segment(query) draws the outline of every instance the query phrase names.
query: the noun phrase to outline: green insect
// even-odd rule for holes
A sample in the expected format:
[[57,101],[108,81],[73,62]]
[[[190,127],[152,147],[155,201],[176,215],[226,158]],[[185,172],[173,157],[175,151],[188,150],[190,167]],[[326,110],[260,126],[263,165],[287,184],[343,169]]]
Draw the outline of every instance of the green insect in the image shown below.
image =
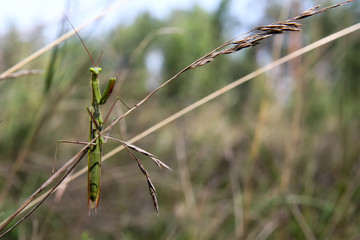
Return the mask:
[[[107,86],[102,95],[100,89],[99,73],[103,70],[99,67],[93,67],[89,69],[91,70],[92,75],[90,83],[92,91],[92,101],[91,105],[88,109],[90,115],[89,126],[89,142],[96,138],[103,129],[104,122],[100,110],[100,105],[104,105],[111,94],[116,80],[116,78],[111,78],[108,82]],[[88,205],[89,209],[94,209],[98,206],[100,193],[100,177],[101,163],[102,145],[104,141],[103,136],[96,139],[93,145],[91,145],[88,153]]]
[[[87,108],[89,115],[89,142],[96,140],[90,145],[88,153],[88,202],[89,214],[91,209],[97,210],[96,209],[99,203],[100,191],[101,162],[102,150],[102,146],[105,141],[104,137],[98,135],[103,131],[103,126],[111,112],[109,112],[104,120],[100,110],[100,106],[106,103],[112,92],[116,81],[115,77],[110,78],[105,89],[101,95],[99,75],[102,70],[98,65],[95,66],[92,56],[78,33],[68,18],[64,15],[74,30],[85,49],[93,65],[90,69],[91,74],[90,84],[92,96],[91,106]],[[61,140],[61,142],[88,144],[76,141],[65,141]],[[101,53],[98,61],[100,61]]]
[[[91,106],[87,108],[89,115],[89,142],[91,142],[88,152],[88,201],[89,215],[91,209],[96,210],[99,203],[100,191],[101,160],[102,152],[102,146],[108,138],[117,141],[122,144],[131,157],[136,161],[141,171],[146,177],[156,212],[158,213],[158,205],[155,187],[154,186],[151,181],[150,176],[143,166],[141,162],[131,150],[135,151],[151,158],[160,168],[163,167],[170,170],[171,168],[161,161],[154,155],[136,146],[119,139],[108,136],[100,135],[103,131],[103,127],[109,116],[115,104],[118,100],[122,102],[123,105],[129,109],[123,101],[119,97],[115,100],[104,120],[100,110],[100,106],[105,104],[109,98],[113,90],[116,81],[115,77],[110,78],[105,89],[101,95],[99,75],[102,70],[98,65],[95,66],[92,56],[78,33],[68,18],[64,15],[66,19],[67,19],[77,35],[85,49],[93,65],[94,66],[89,69],[91,73],[90,85],[92,93],[92,99]],[[59,142],[82,144],[88,145],[88,142],[61,140]],[[102,54],[101,52],[98,62],[99,63]],[[137,109],[137,105],[130,109]]]

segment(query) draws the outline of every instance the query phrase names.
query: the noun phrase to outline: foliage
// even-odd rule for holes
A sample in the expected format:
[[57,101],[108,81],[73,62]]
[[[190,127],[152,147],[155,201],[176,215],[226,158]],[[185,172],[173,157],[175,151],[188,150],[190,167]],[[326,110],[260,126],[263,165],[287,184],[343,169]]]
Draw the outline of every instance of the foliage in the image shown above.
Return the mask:
[[[342,239],[359,237],[360,168],[359,163],[360,102],[359,65],[359,33],[355,32],[257,78],[180,119],[141,141],[140,146],[150,150],[175,171],[168,173],[159,170],[143,159],[159,194],[160,217],[154,213],[144,180],[135,163],[124,151],[103,163],[101,198],[97,214],[88,217],[86,206],[86,177],[82,176],[68,184],[63,195],[47,201],[8,238],[15,239],[33,234],[39,239],[200,239],[270,238],[274,239],[325,238]],[[46,74],[25,76],[0,82],[0,101],[3,108],[0,117],[0,150],[1,154],[0,185],[1,219],[8,215],[45,180],[50,176],[57,139],[87,141],[88,117],[85,107],[90,104],[89,71],[90,62],[77,38],[73,38],[61,45],[52,53],[31,63],[28,68],[46,69]],[[229,15],[228,1],[223,1],[218,9],[210,13],[197,6],[188,11],[174,11],[168,19],[156,19],[148,13],[141,14],[132,25],[120,25],[103,37],[108,40],[100,62],[103,69],[102,80],[114,75],[121,78],[123,71],[128,70],[128,75],[119,82],[116,92],[130,107],[149,92],[147,82],[152,73],[146,66],[146,58],[151,51],[158,50],[164,58],[159,84],[202,55],[230,38],[227,34],[235,22]],[[182,108],[259,67],[268,55],[275,56],[284,55],[300,45],[307,44],[358,21],[359,4],[355,1],[351,7],[338,8],[302,22],[304,31],[287,36],[281,44],[281,36],[233,57],[221,56],[219,60],[187,73],[159,92],[147,103],[123,121],[122,135],[127,139],[139,133]],[[38,42],[24,42],[15,28],[3,37],[5,44],[1,45],[1,72],[14,64],[36,48]],[[181,29],[176,34],[155,35],[133,61],[133,55],[140,43],[159,29],[170,27]],[[56,168],[78,151],[79,146],[60,145]],[[101,53],[96,40],[83,37],[94,58]],[[269,9],[269,16],[261,21],[269,23],[280,14],[281,6]],[[109,141],[104,147],[104,152],[110,151],[118,145]],[[124,110],[124,106],[117,105],[113,115],[118,117]],[[15,168],[17,172],[9,185],[8,173]],[[85,158],[80,166],[87,165]]]

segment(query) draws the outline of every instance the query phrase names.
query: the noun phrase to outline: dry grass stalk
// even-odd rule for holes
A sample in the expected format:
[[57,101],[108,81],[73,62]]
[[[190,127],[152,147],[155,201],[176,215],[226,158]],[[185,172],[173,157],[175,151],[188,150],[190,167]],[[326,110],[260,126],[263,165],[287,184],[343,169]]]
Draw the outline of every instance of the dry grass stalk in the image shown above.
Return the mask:
[[159,213],[159,208],[157,199],[157,195],[155,187],[152,182],[150,176],[145,168],[142,164],[140,160],[134,154],[130,149],[131,149],[151,158],[154,162],[159,168],[165,167],[166,169],[171,170],[171,168],[164,163],[155,156],[152,154],[134,145],[113,137],[108,136],[105,138],[111,139],[117,141],[123,145],[125,149],[129,154],[137,163],[141,171],[145,176],[147,180],[150,193],[151,194],[155,209],[158,215]]
[[124,146],[126,150],[134,160],[136,160],[139,167],[141,171],[145,176],[146,177],[150,193],[151,196],[153,201],[155,210],[158,215],[159,213],[159,208],[158,204],[157,195],[155,187],[152,182],[150,176],[147,171],[144,167],[141,162],[132,152],[129,148],[128,146],[124,145]]
[[[284,21],[277,22],[269,25],[261,26],[253,29],[244,35],[249,35],[239,40],[236,40],[238,37],[229,41],[196,61],[189,67],[193,69],[204,65],[213,61],[217,57],[224,54],[231,54],[236,52],[242,49],[252,47],[257,45],[263,40],[275,35],[279,34],[283,34],[290,31],[301,31],[301,24],[295,21],[302,19],[324,12],[330,9],[338,7],[347,3],[355,1],[356,0],[349,0],[344,2],[320,9],[320,5],[318,5],[309,9],[297,16],[288,20]],[[229,46],[232,47],[225,48]]]
[[39,69],[29,69],[27,70],[21,70],[13,73],[6,76],[6,78],[0,78],[0,80],[8,79],[12,78],[16,78],[29,75],[39,74],[43,73],[43,70]]
[[0,230],[1,231],[18,215],[35,199],[37,195],[38,195],[47,187],[57,179],[65,170],[65,173],[57,183],[47,193],[43,199],[36,204],[34,208],[33,208],[24,216],[19,220],[10,228],[1,234],[0,237],[1,238],[17,226],[24,220],[42,204],[50,195],[64,180],[68,175],[77,165],[86,154],[91,143],[88,143],[85,147],[70,160],[65,164],[34,192],[14,213],[3,222],[1,223]]
[[[295,21],[306,18],[326,11],[343,5],[347,3],[355,1],[356,0],[350,0],[337,4],[333,5],[320,9],[320,4],[307,10],[295,17],[287,20],[255,28],[247,33],[250,35],[239,40],[235,40],[239,37],[233,39],[218,47],[209,53],[205,55],[186,67],[162,84],[143,99],[118,118],[104,130],[102,134],[107,131],[118,122],[144,103],[159,90],[182,74],[190,69],[194,69],[201,66],[213,61],[215,58],[224,54],[229,54],[234,53],[242,49],[255,46],[260,43],[260,41],[268,38],[277,34],[283,34],[289,31],[301,31],[300,24]],[[227,48],[225,47],[231,46],[231,47]]]

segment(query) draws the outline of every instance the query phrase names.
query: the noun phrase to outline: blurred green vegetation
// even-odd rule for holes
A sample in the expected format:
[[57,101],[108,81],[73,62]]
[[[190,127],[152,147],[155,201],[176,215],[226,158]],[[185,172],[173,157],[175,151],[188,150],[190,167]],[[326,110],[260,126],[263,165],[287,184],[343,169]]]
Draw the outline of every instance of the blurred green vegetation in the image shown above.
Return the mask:
[[[238,87],[150,135],[135,144],[156,155],[175,170],[170,172],[160,170],[147,160],[143,160],[157,188],[160,207],[160,216],[155,215],[145,179],[130,156],[122,151],[103,163],[101,196],[98,213],[88,217],[86,198],[86,174],[68,184],[60,199],[51,197],[5,239],[251,239],[355,239],[360,236],[360,183],[360,50],[359,33],[355,32],[300,57]],[[0,102],[2,109],[0,116],[0,220],[5,219],[35,190],[50,177],[57,140],[62,139],[88,141],[88,115],[85,109],[90,103],[89,72],[90,61],[77,38],[73,37],[42,57],[27,65],[26,69],[43,69],[45,73],[0,81]],[[103,83],[112,75],[120,78],[112,97],[120,96],[130,107],[154,89],[148,81],[154,73],[158,75],[157,86],[200,57],[235,36],[229,34],[232,28],[243,25],[229,15],[229,1],[224,0],[216,11],[210,13],[197,6],[190,11],[174,11],[168,19],[159,20],[144,12],[129,26],[120,25],[101,37],[106,46],[97,46],[98,39],[82,36],[95,60],[104,49],[100,63]],[[231,56],[223,56],[200,68],[187,72],[159,92],[123,121],[123,136],[128,139],[138,134],[184,107],[281,56],[359,21],[359,3],[355,2],[302,21],[304,31],[267,40],[260,45]],[[12,28],[0,41],[0,71],[3,72],[42,46],[42,28],[26,42],[16,28]],[[58,168],[75,154],[81,147],[63,143],[59,148],[59,157],[54,165]],[[278,20],[283,6],[270,4],[260,24],[267,24]],[[152,71],[145,62],[152,52],[160,53],[163,59],[159,72]],[[155,34],[161,29],[171,28],[177,28],[172,34]],[[104,147],[104,153],[111,151],[118,144],[108,142]],[[134,56],[136,50],[147,37],[149,41],[139,54]],[[118,105],[112,115],[117,117],[127,109]],[[9,173],[16,168],[16,173],[9,186]],[[293,16],[305,8],[301,6],[297,13],[291,12],[284,17]],[[77,169],[87,165],[85,158]],[[66,21],[59,35],[68,28]],[[106,113],[110,104],[102,109]]]

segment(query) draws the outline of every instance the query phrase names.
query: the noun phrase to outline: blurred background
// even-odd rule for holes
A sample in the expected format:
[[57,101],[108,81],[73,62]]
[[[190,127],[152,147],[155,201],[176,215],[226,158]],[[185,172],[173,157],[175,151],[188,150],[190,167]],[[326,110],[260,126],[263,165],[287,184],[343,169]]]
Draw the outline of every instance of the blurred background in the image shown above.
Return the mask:
[[[101,196],[97,214],[87,215],[87,177],[85,173],[52,196],[5,239],[113,239],[358,239],[360,216],[360,44],[358,31],[308,53],[257,77],[193,111],[135,143],[157,156],[174,170],[170,171],[160,170],[146,157],[138,155],[150,174],[157,189],[161,216],[155,214],[146,181],[134,160],[123,150],[102,163]],[[119,77],[114,92],[102,110],[105,114],[116,97],[120,97],[129,106],[133,106],[163,82],[197,59],[223,43],[258,26],[290,18],[317,4],[324,6],[340,2],[330,1],[240,1],[229,0],[193,1],[129,1],[80,32],[95,61],[103,50],[100,62],[102,69],[101,80],[105,85],[111,76]],[[91,104],[91,94],[89,84],[91,62],[78,38],[73,36],[23,67],[40,73],[0,81],[0,217],[1,221],[10,215],[45,181],[51,176],[53,166],[58,169],[83,147],[72,144],[61,144],[54,164],[55,149],[59,139],[88,141],[89,116],[85,108]],[[187,72],[158,92],[145,104],[121,121],[120,127],[123,139],[128,140],[196,101],[273,61],[319,39],[359,22],[360,18],[360,2],[354,2],[301,21],[304,31],[274,37],[253,48],[217,58],[214,62]],[[65,12],[75,26],[79,26],[116,2],[112,1],[33,1],[12,1],[1,9],[0,32],[0,74],[72,28],[60,12]],[[120,116],[127,109],[119,103],[110,117]],[[104,155],[117,147],[117,143],[108,141],[104,146]],[[87,165],[86,156],[76,168],[75,173]],[[110,134],[120,136],[114,128]]]

